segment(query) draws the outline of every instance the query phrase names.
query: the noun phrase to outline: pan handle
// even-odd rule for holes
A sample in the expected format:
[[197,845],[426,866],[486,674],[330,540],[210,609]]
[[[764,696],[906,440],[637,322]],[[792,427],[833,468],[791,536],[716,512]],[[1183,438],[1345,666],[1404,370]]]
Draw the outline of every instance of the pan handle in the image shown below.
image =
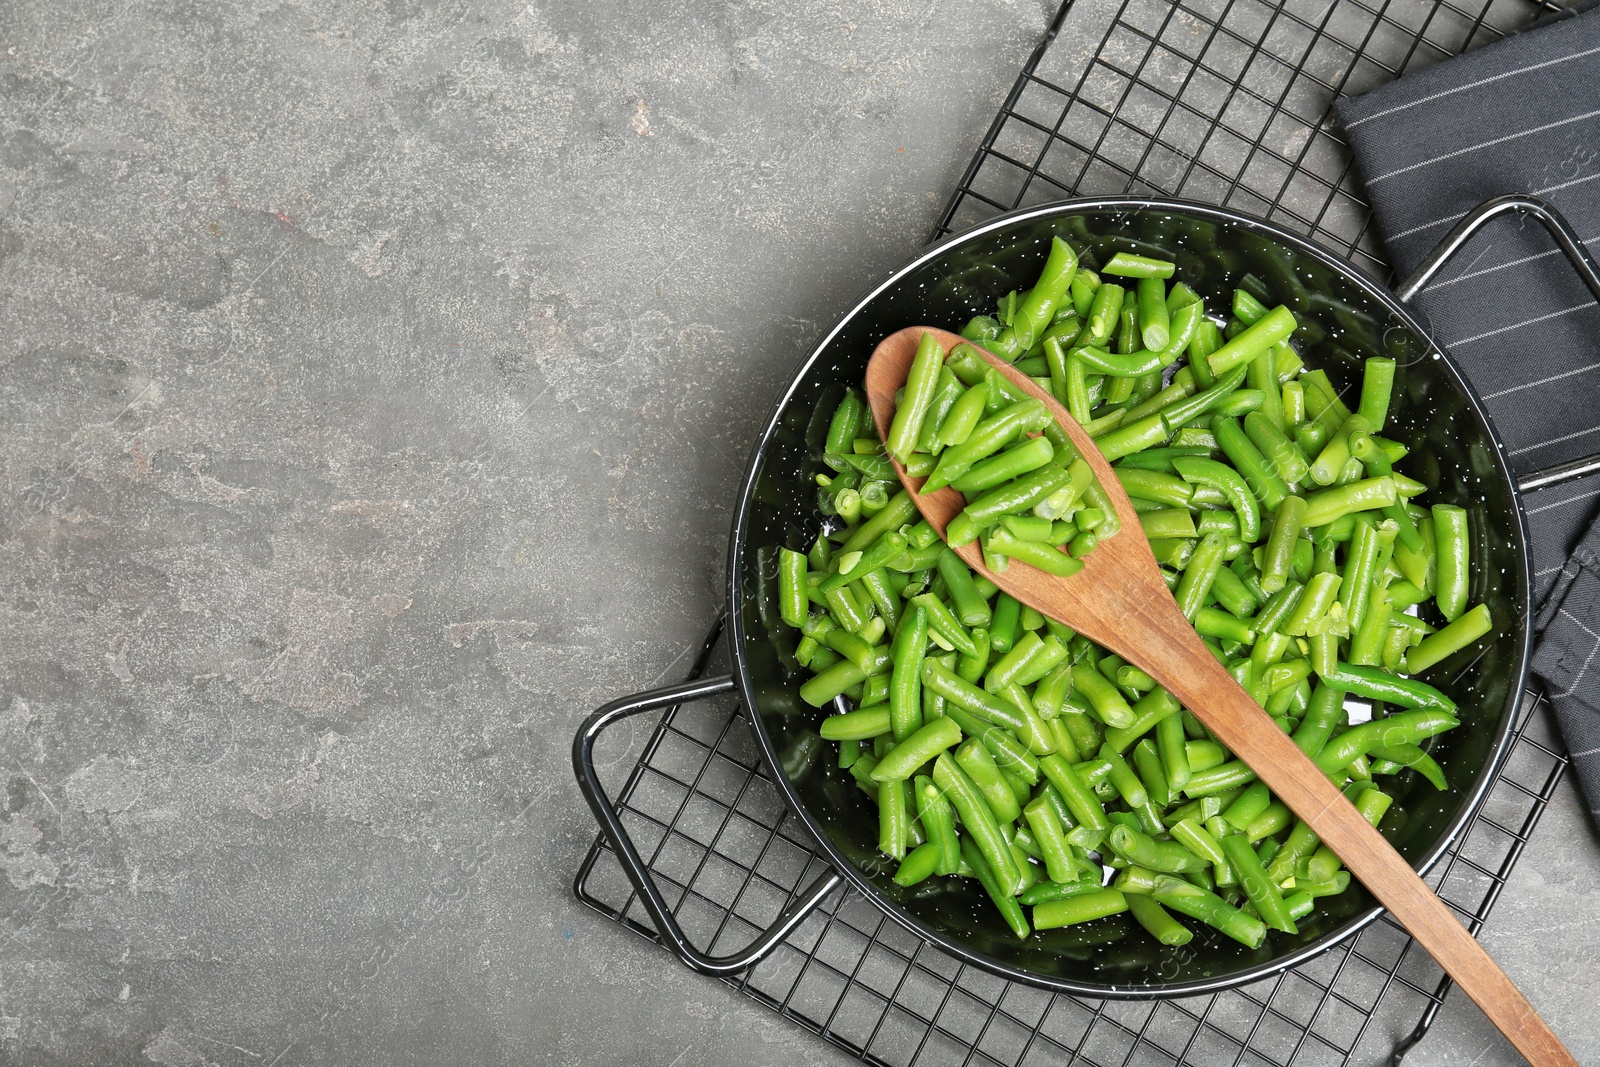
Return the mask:
[[[1467,214],[1434,248],[1414,272],[1399,284],[1396,294],[1402,302],[1409,303],[1434,277],[1447,261],[1462,249],[1468,240],[1492,220],[1509,213],[1532,216],[1545,228],[1596,300],[1600,302],[1600,269],[1569,222],[1552,206],[1539,198],[1523,195],[1505,195],[1487,200]],[[1555,485],[1600,471],[1600,451],[1585,457],[1530,473],[1519,478],[1518,487],[1523,493]]]
[[724,675],[710,678],[700,678],[618,699],[599,708],[583,722],[573,742],[573,765],[580,789],[599,822],[600,828],[667,946],[685,963],[701,973],[723,977],[744,971],[765,957],[807,917],[844,881],[842,875],[831,869],[820,876],[780,913],[776,921],[741,951],[715,958],[702,952],[689,942],[601,785],[593,759],[593,746],[601,733],[622,720],[641,713],[714,696],[734,689],[734,677]]

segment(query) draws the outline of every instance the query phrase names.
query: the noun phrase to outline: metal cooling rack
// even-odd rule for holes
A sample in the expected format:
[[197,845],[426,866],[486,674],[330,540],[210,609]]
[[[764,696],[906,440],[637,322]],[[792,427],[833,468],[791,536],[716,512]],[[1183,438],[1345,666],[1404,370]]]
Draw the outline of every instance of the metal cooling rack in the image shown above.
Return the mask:
[[[1386,914],[1355,938],[1290,972],[1217,995],[1169,1001],[1096,1001],[1053,994],[1007,981],[957,961],[900,927],[857,892],[838,891],[769,957],[744,974],[724,979],[741,993],[869,1063],[899,1067],[982,1064],[1000,1067],[1069,1063],[1108,1067],[1261,1064],[1288,1067],[1396,1062],[1429,1028],[1450,985],[1430,958]],[[728,696],[670,708],[659,722],[614,798],[624,825],[648,863],[686,934],[710,953],[734,951],[771,923],[827,865],[806,828],[790,815],[761,762],[742,702]],[[1462,838],[1427,878],[1476,934],[1498,898],[1564,772],[1567,762],[1549,733],[1541,697],[1529,693],[1502,772]],[[574,888],[582,902],[650,940],[659,940],[609,847],[598,838],[579,869]],[[689,677],[723,673],[727,667],[720,617]]]
[[[1020,74],[940,219],[934,236],[961,231],[1001,211],[1073,196],[1147,192],[1225,204],[1305,233],[1381,278],[1389,274],[1343,142],[1330,122],[1331,101],[1513,32],[1556,5],[1517,0],[1067,0]],[[1386,915],[1353,940],[1288,973],[1218,995],[1171,1001],[1091,1001],[1016,985],[956,961],[898,926],[856,893],[843,889],[811,916],[764,962],[726,981],[750,998],[867,1062],[904,1067],[947,1064],[1240,1065],[1287,1067],[1397,1062],[1432,1024],[1451,982]],[[713,953],[735,949],[771,923],[827,865],[766,775],[741,703],[731,696],[672,707],[661,719],[615,794],[615,804],[688,935]],[[1536,693],[1529,692],[1503,769],[1467,830],[1427,879],[1476,934],[1485,922],[1567,767]],[[587,905],[639,934],[660,941],[610,850],[598,837],[578,871],[574,891]],[[705,674],[726,658],[719,618],[690,677]]]

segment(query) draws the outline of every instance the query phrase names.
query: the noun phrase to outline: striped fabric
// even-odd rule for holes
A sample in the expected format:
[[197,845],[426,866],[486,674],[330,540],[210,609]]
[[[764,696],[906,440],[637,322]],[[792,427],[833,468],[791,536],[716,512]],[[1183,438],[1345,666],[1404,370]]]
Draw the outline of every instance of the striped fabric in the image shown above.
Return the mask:
[[[1337,107],[1395,270],[1402,276],[1413,270],[1462,215],[1484,200],[1501,194],[1530,193],[1550,201],[1570,221],[1593,253],[1600,253],[1600,11],[1588,9],[1397,80]],[[1507,218],[1474,239],[1414,303],[1431,330],[1468,374],[1493,416],[1520,475],[1600,451],[1600,309],[1540,226]],[[1592,813],[1600,814],[1600,475],[1533,493],[1527,498],[1541,635],[1533,670],[1546,684]]]

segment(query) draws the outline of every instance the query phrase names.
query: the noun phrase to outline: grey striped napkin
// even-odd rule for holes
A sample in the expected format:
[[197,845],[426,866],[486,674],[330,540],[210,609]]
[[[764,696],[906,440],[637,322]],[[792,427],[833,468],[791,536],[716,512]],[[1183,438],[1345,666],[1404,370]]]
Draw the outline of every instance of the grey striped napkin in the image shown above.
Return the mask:
[[[1600,243],[1600,10],[1560,19],[1404,77],[1337,107],[1393,265],[1399,275],[1407,275],[1466,212],[1491,196],[1522,192],[1546,199],[1565,215],[1592,250]],[[1414,303],[1431,330],[1468,374],[1493,416],[1519,475],[1600,451],[1600,309],[1538,224],[1499,221],[1473,240]],[[1527,499],[1535,576],[1536,626],[1542,629],[1533,664],[1554,706],[1591,812],[1600,818],[1600,527],[1595,524],[1600,475],[1531,494]]]

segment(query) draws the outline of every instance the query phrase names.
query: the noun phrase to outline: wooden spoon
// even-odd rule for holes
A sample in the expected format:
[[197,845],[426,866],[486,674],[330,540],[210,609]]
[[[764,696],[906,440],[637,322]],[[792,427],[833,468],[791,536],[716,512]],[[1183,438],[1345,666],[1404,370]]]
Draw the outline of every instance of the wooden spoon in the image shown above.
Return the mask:
[[[1085,557],[1083,570],[1063,579],[1014,561],[1002,574],[986,569],[976,540],[955,550],[970,566],[1020,602],[1069,627],[1142,668],[1189,709],[1334,851],[1347,867],[1434,958],[1532,1065],[1577,1065],[1575,1060],[1522,994],[1429,886],[1215,659],[1169,593],[1130,500],[1093,440],[1054,398],[1009,363],[979,348],[980,354],[1023,391],[1043,402],[1093,471],[1121,519],[1121,534],[1102,541]],[[952,333],[918,326],[897,331],[879,343],[866,369],[865,391],[881,437],[887,438],[894,411],[896,391],[904,385],[922,334],[932,332],[947,352],[964,339]],[[896,460],[898,476],[926,520],[941,534],[964,505],[962,495],[948,487],[924,496],[918,491],[924,479],[912,478]]]

